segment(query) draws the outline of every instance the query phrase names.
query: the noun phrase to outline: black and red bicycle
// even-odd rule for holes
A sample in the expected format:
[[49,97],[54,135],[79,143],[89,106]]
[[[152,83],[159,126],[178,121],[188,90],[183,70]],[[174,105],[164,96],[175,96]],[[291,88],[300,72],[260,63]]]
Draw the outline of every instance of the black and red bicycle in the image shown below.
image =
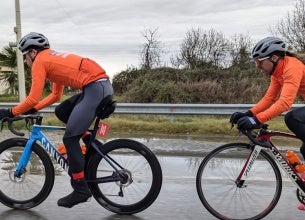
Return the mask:
[[297,188],[297,197],[299,201],[305,204],[305,183],[292,165],[288,161],[285,155],[275,144],[278,139],[301,141],[295,135],[277,131],[272,131],[267,129],[267,125],[263,125],[261,129],[249,131],[239,131],[249,139],[249,143],[231,143],[220,146],[209,153],[203,160],[199,167],[196,179],[197,192],[202,203],[210,213],[219,219],[225,219],[254,220],[261,219],[269,214],[277,204],[280,198],[282,190],[282,174],[279,168],[281,168],[290,180],[294,183]]

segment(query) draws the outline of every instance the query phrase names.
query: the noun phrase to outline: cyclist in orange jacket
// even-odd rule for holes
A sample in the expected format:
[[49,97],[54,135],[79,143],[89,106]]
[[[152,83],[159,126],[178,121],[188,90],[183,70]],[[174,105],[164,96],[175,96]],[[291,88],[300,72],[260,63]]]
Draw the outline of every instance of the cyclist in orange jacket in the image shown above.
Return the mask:
[[[286,43],[282,40],[276,37],[267,37],[258,42],[252,50],[252,56],[255,62],[257,68],[261,69],[263,73],[270,77],[270,85],[264,96],[256,105],[246,112],[236,112],[231,115],[230,122],[236,124],[239,129],[252,129],[259,128],[260,124],[264,123],[279,115],[291,109],[293,103],[297,96],[300,95],[305,99],[305,65],[296,55],[288,51]],[[297,109],[289,111],[285,116],[285,122],[287,126],[297,137],[301,139],[303,143],[300,149],[301,154],[305,160],[305,106]],[[305,210],[305,206],[302,204],[297,207],[302,210]]]
[[[18,46],[24,57],[24,62],[31,67],[32,84],[29,94],[26,99],[16,106],[10,109],[0,109],[0,119],[7,117],[12,117],[17,115],[33,113],[60,100],[65,86],[69,86],[76,89],[80,89],[82,92],[66,100],[56,108],[55,113],[59,119],[66,123],[66,128],[63,140],[69,159],[69,173],[71,177],[72,193],[58,200],[58,205],[70,208],[79,203],[87,201],[91,197],[91,193],[85,180],[84,173],[84,157],[81,151],[79,140],[94,120],[96,109],[103,98],[109,95],[113,95],[113,89],[105,70],[92,60],[77,55],[55,51],[50,49],[50,45],[48,40],[43,34],[32,32],[23,37],[20,41]],[[46,80],[52,81],[52,92],[46,97],[41,100]]]

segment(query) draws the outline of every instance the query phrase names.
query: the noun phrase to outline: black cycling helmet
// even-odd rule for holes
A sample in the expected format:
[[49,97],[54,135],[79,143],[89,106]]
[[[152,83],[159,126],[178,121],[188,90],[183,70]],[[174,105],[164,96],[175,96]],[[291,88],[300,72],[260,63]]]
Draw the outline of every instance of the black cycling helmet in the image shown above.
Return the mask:
[[42,34],[35,32],[30,32],[30,33],[26,35],[19,41],[18,46],[19,50],[23,53],[25,52],[31,48],[39,48],[43,49],[50,48],[50,45],[48,39]]
[[272,53],[276,51],[281,51],[286,52],[287,50],[287,48],[285,42],[279,38],[275,37],[266,37],[258,42],[255,46],[252,51],[252,58],[261,58],[266,57]]

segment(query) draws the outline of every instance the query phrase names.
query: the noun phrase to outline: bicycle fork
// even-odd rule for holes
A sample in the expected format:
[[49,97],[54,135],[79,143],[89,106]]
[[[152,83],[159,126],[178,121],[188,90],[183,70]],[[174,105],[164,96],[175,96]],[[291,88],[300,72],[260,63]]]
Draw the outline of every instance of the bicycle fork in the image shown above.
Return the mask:
[[244,165],[239,175],[235,181],[237,187],[242,188],[247,186],[243,184],[245,183],[245,182],[255,161],[256,159],[259,155],[262,148],[261,146],[257,145],[256,144],[252,151],[249,155],[249,156]]
[[31,156],[32,150],[31,152],[31,147],[35,141],[36,140],[30,139],[29,139],[26,144],[23,151],[19,161],[19,163],[14,173],[14,177],[20,178],[25,172],[26,174],[26,167],[28,163]]

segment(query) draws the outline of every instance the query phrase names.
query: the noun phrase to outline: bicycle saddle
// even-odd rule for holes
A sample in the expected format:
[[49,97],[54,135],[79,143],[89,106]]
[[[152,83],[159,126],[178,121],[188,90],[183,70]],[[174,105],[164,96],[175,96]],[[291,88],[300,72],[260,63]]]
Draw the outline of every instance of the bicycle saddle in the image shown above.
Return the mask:
[[96,116],[100,117],[102,119],[108,118],[114,111],[116,107],[116,101],[112,100],[112,96],[110,95],[108,95],[101,101],[97,108],[96,112]]

